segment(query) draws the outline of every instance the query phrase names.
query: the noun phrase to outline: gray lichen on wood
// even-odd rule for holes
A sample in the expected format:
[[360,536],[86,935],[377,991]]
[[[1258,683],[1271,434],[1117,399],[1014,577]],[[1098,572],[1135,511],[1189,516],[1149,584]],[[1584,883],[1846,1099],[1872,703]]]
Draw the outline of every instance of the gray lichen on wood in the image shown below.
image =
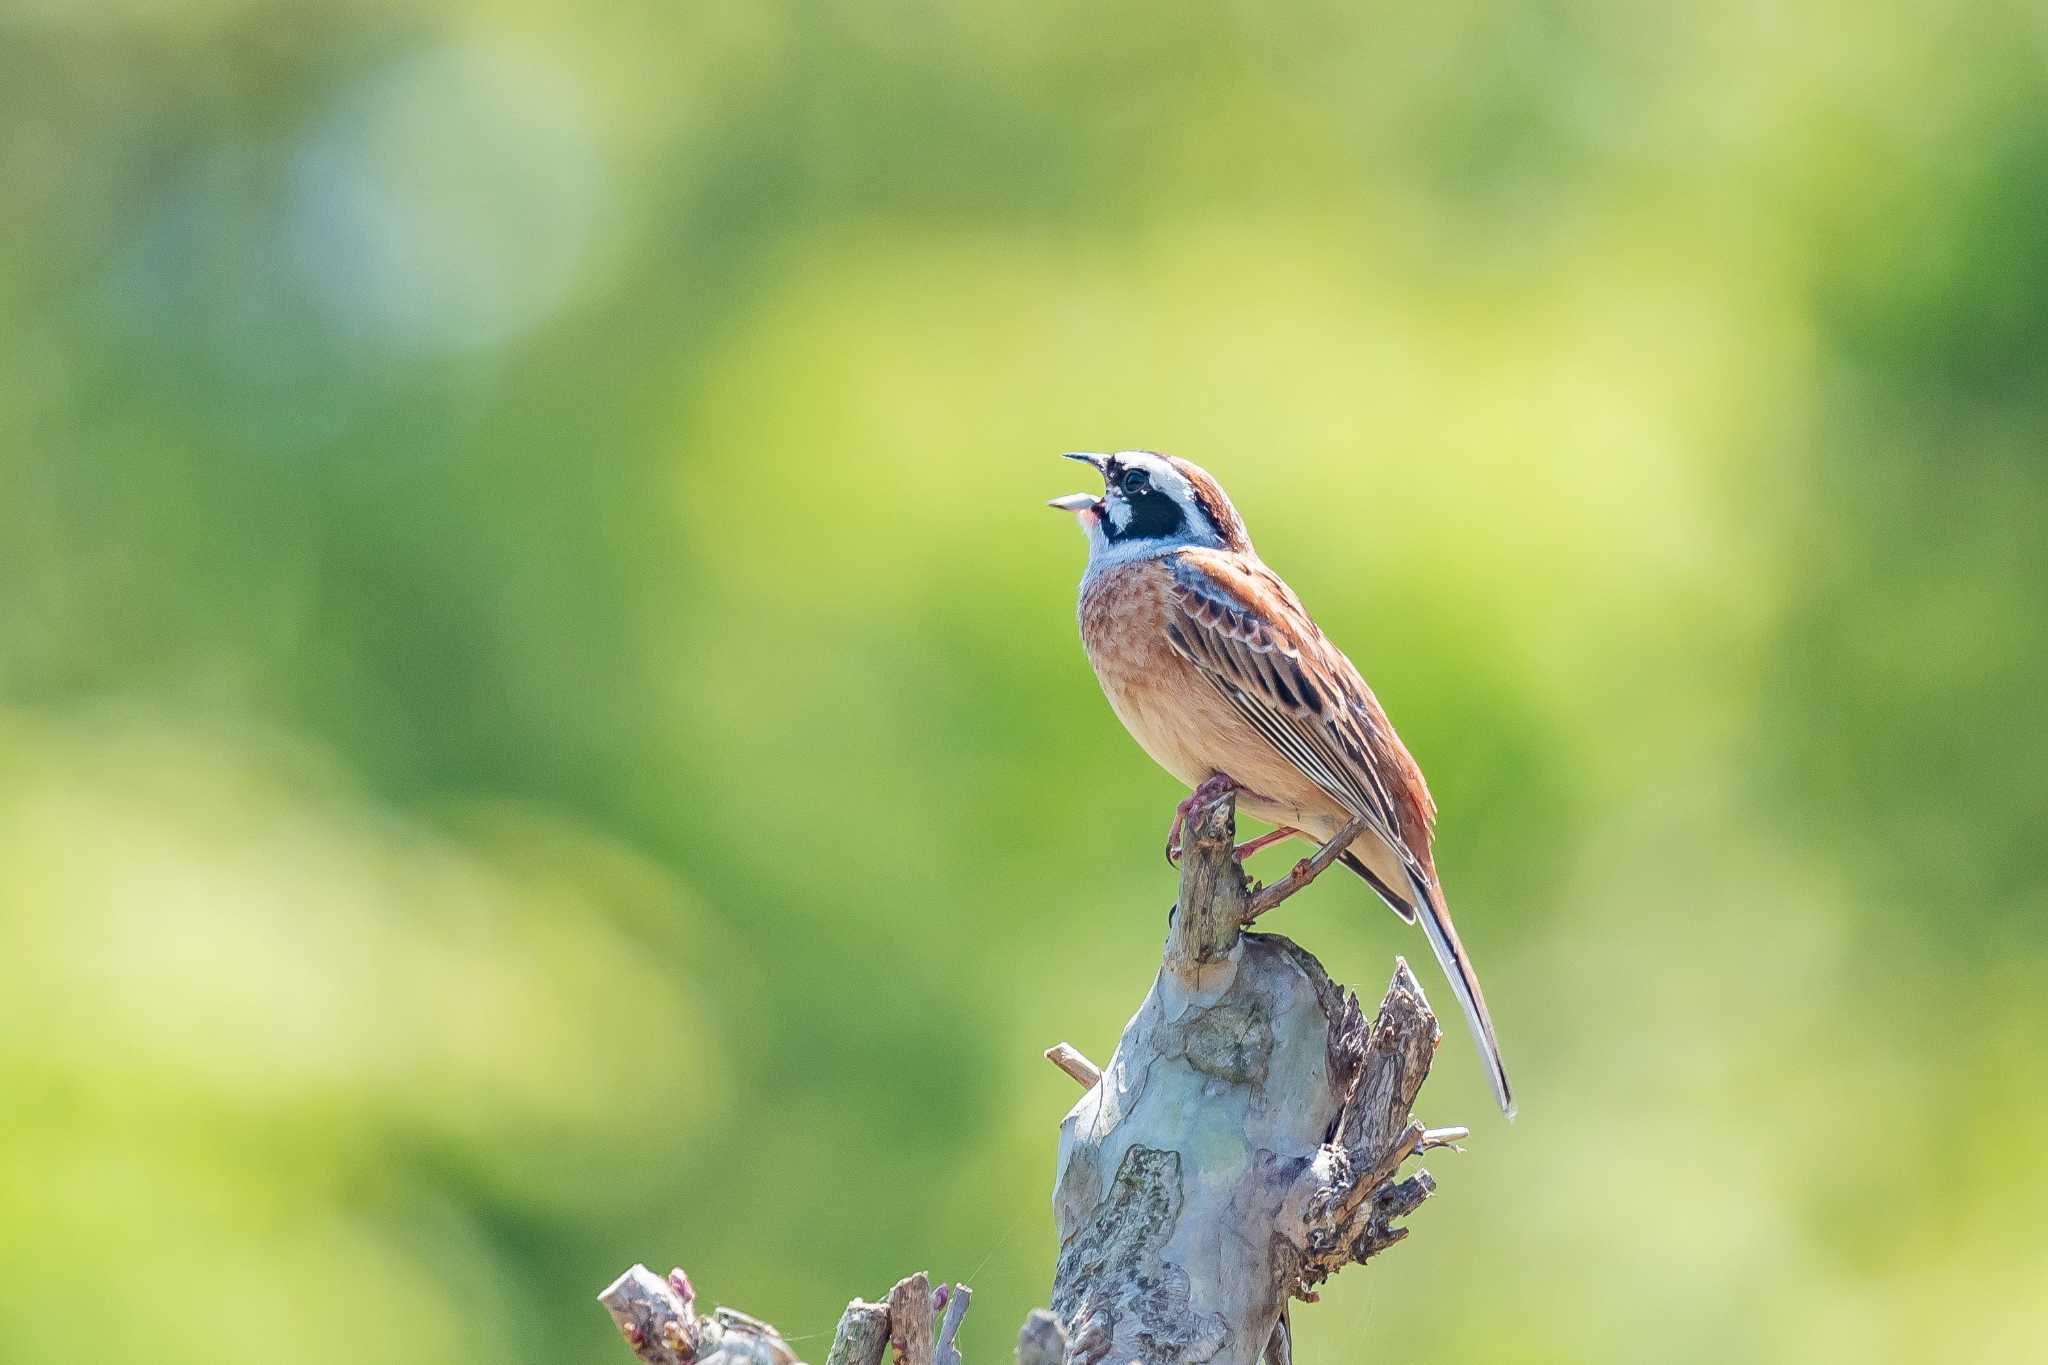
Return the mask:
[[[1410,1156],[1463,1139],[1464,1129],[1426,1130],[1410,1116],[1441,1035],[1407,963],[1399,962],[1378,1012],[1370,1018],[1309,953],[1282,937],[1244,932],[1242,925],[1311,881],[1330,859],[1305,860],[1276,887],[1253,891],[1234,853],[1234,800],[1227,790],[1196,804],[1187,817],[1180,891],[1158,974],[1107,1065],[1099,1070],[1065,1043],[1047,1055],[1088,1090],[1062,1124],[1053,1211],[1060,1241],[1051,1312],[1034,1311],[1017,1341],[1017,1365],[1257,1365],[1292,1365],[1291,1298],[1314,1300],[1316,1287],[1345,1265],[1361,1262],[1407,1235],[1402,1223],[1435,1189],[1427,1171],[1400,1176]],[[665,1280],[637,1265],[600,1296],[643,1365],[800,1365],[789,1346],[770,1325],[726,1308],[698,1317],[693,1286],[680,1270]],[[955,1341],[972,1292],[963,1285],[933,1287],[921,1272],[896,1284],[884,1304],[853,1300],[842,1315],[826,1365],[881,1365],[893,1346],[897,1365],[962,1365]]]
[[1084,1359],[1111,1347],[1118,1322],[1138,1324],[1128,1335],[1143,1359],[1207,1359],[1228,1335],[1228,1326],[1218,1314],[1200,1312],[1192,1301],[1189,1275],[1162,1255],[1180,1218],[1183,1182],[1180,1152],[1128,1147],[1107,1196],[1095,1204],[1089,1224],[1064,1243],[1056,1272],[1052,1312],[1068,1326],[1071,1352]]
[[1067,1337],[1059,1320],[1045,1309],[1033,1309],[1021,1330],[1015,1353],[1016,1365],[1061,1365],[1067,1355]]
[[1278,1327],[1289,1297],[1310,1297],[1324,1277],[1399,1240],[1398,1222],[1434,1189],[1426,1172],[1399,1181],[1400,1164],[1424,1143],[1408,1115],[1439,1038],[1434,1018],[1405,963],[1399,965],[1379,1015],[1368,1021],[1354,997],[1334,985],[1315,958],[1284,938],[1238,930],[1253,897],[1233,856],[1233,802],[1227,792],[1188,813],[1180,896],[1157,978],[1101,1076],[1062,1125],[1054,1215],[1062,1244],[1052,1307],[1066,1328],[1072,1365],[1132,1360],[1252,1365],[1269,1346],[1289,1354],[1292,1338]]

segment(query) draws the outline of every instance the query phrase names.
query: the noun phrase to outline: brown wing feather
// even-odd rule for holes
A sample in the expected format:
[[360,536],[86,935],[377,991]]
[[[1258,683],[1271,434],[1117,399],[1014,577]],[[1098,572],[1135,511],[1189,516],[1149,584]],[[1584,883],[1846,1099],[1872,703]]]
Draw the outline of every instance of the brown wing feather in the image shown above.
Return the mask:
[[1357,669],[1322,633],[1286,583],[1255,558],[1191,549],[1169,557],[1181,617],[1168,628],[1175,648],[1212,678],[1278,749],[1347,809],[1369,817],[1397,852],[1434,884],[1431,844],[1435,808],[1421,773]]
[[1456,933],[1434,871],[1430,847],[1435,809],[1422,776],[1355,666],[1323,636],[1290,588],[1249,554],[1191,550],[1168,557],[1180,615],[1166,627],[1172,646],[1196,665],[1274,747],[1354,815],[1363,816],[1400,862],[1414,899],[1382,881],[1363,859],[1354,866],[1404,918],[1419,919],[1464,1009],[1503,1112],[1513,1117],[1514,1098],[1475,969]]

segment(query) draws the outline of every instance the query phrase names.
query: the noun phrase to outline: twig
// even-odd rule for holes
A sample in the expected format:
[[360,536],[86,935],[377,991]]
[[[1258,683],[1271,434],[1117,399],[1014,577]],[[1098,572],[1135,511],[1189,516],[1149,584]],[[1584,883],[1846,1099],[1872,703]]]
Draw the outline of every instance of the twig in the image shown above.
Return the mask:
[[687,1275],[678,1269],[665,1281],[642,1265],[636,1265],[599,1295],[635,1356],[648,1365],[800,1365],[794,1352],[771,1325],[734,1310],[721,1308],[707,1318],[694,1313],[695,1294]]
[[934,1365],[934,1345],[933,1322],[935,1312],[932,1289],[928,1276],[922,1271],[900,1281],[892,1290],[889,1297],[892,1342],[897,1352],[900,1365]]
[[1093,1063],[1070,1044],[1063,1041],[1043,1053],[1046,1059],[1085,1088],[1091,1088],[1101,1080],[1101,1069]]
[[1249,924],[1307,886],[1332,864],[1343,851],[1364,834],[1369,824],[1367,816],[1359,815],[1353,817],[1338,834],[1319,847],[1313,855],[1298,862],[1286,878],[1269,886],[1261,887],[1252,895],[1241,922]]
[[970,1305],[973,1290],[965,1284],[953,1284],[949,1290],[943,1287],[940,1292],[946,1296],[944,1307],[944,1319],[940,1328],[934,1352],[934,1365],[963,1365],[962,1358],[955,1344],[955,1339]]
[[826,1365],[882,1365],[890,1340],[890,1313],[887,1303],[871,1303],[857,1298],[849,1303],[839,1323]]
[[645,1365],[686,1365],[695,1358],[697,1343],[693,1329],[696,1320],[690,1304],[644,1265],[635,1265],[598,1296],[613,1318],[628,1345]]

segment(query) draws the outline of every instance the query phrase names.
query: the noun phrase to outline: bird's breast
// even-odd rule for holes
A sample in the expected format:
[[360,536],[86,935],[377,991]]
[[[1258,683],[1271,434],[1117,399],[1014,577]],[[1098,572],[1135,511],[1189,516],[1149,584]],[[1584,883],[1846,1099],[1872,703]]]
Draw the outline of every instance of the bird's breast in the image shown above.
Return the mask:
[[1328,797],[1265,740],[1209,678],[1170,645],[1165,627],[1179,611],[1176,588],[1164,565],[1154,559],[1093,574],[1082,585],[1079,607],[1080,631],[1089,660],[1116,715],[1149,756],[1189,788],[1218,772],[1226,773],[1254,794],[1241,802],[1248,814],[1277,823],[1299,823],[1313,809],[1329,804]]

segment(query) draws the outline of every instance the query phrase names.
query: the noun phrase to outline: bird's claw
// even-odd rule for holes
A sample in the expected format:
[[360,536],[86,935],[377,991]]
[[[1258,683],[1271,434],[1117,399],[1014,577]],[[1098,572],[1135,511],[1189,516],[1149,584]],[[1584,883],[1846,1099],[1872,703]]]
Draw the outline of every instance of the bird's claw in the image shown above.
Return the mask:
[[1186,798],[1177,805],[1165,847],[1165,857],[1170,866],[1177,866],[1182,854],[1181,837],[1187,817],[1196,806],[1224,792],[1237,790],[1237,783],[1227,775],[1219,773],[1207,778]]

